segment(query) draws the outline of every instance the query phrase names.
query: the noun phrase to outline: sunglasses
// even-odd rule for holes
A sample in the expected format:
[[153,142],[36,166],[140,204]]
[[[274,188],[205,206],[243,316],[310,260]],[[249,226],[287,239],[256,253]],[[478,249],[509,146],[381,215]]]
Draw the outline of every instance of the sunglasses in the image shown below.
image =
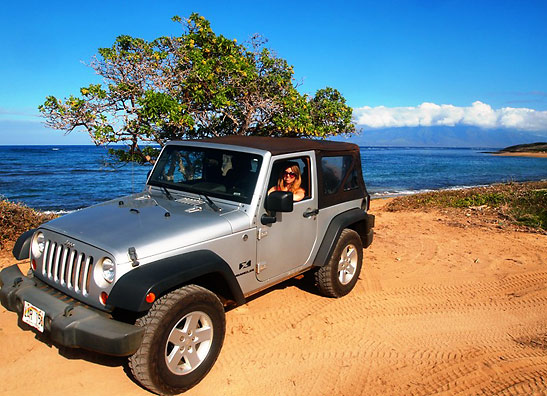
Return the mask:
[[290,176],[291,177],[296,177],[296,173],[292,172],[290,172],[284,171],[283,174],[284,177]]

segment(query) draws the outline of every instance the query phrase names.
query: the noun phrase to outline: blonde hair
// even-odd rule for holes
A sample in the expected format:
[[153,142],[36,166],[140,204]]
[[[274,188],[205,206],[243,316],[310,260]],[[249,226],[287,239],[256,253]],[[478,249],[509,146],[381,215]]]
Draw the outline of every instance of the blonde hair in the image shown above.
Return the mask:
[[300,168],[298,164],[293,163],[289,163],[284,166],[282,171],[278,179],[276,190],[281,191],[284,186],[284,172],[289,168],[295,175],[295,180],[287,191],[295,193],[299,190],[302,182]]

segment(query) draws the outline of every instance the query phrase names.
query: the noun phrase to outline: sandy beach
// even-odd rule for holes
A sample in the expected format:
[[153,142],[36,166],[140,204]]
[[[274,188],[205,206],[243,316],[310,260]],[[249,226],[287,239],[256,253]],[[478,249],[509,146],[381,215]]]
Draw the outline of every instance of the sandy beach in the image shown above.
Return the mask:
[[[501,229],[494,224],[481,225],[468,216],[440,210],[391,212],[385,211],[386,200],[375,200],[370,211],[376,215],[376,235],[373,245],[364,252],[364,268],[354,291],[340,300],[319,297],[308,278],[291,280],[271,289],[244,305],[228,312],[226,340],[218,361],[207,377],[186,395],[495,395],[547,395],[547,236]],[[16,314],[0,308],[0,395],[50,395],[54,394],[105,395],[150,395],[128,376],[125,359],[106,357],[83,351],[62,349],[49,345],[31,332],[18,327]],[[14,262],[7,252],[0,254],[0,268]]]
[[502,152],[500,153],[493,153],[494,155],[499,156],[504,156],[523,157],[546,158],[547,158],[547,153],[545,152]]

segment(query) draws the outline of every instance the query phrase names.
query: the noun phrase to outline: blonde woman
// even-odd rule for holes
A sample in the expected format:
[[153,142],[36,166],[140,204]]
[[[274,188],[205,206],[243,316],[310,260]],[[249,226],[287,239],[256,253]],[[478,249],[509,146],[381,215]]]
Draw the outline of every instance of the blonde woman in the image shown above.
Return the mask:
[[301,186],[302,179],[300,169],[298,164],[294,163],[287,163],[280,175],[277,182],[277,185],[269,189],[268,194],[274,191],[284,191],[293,192],[293,201],[298,201],[302,200],[305,196],[305,190]]

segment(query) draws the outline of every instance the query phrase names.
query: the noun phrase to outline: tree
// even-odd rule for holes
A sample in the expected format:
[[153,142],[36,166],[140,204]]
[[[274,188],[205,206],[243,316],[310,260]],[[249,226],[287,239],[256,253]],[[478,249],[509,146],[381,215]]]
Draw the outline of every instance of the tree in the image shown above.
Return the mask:
[[149,144],[163,145],[167,140],[229,135],[252,135],[306,137],[325,137],[356,132],[351,120],[353,110],[345,104],[345,98],[334,88],[319,89],[313,97],[299,93],[294,83],[292,66],[265,47],[266,41],[256,34],[247,45],[242,45],[212,31],[208,20],[194,13],[186,20],[174,16],[173,21],[183,24],[183,35],[176,37],[160,37],[150,42],[129,36],[119,36],[111,48],[101,48],[89,65],[105,80],[105,85],[94,84],[81,88],[79,97],[73,96],[61,100],[49,95],[39,109],[45,119],[45,126],[70,132],[76,129],[85,129],[95,144],[124,143],[130,150],[111,150],[121,161],[152,162],[157,153]]

